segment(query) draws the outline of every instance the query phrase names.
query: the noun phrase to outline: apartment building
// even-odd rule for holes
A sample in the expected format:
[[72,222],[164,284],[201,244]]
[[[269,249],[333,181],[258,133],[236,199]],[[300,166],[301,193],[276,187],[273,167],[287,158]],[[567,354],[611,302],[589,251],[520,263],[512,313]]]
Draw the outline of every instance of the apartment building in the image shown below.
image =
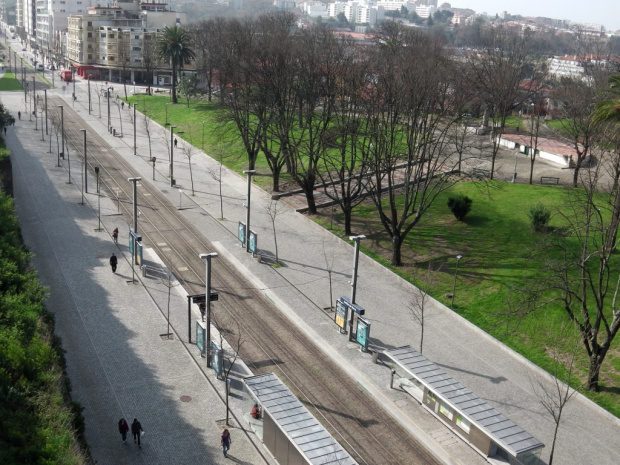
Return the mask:
[[[77,74],[85,78],[122,82],[142,82],[154,85],[171,85],[171,71],[168,63],[162,63],[157,59],[155,51],[157,41],[165,28],[185,24],[186,14],[170,11],[166,3],[145,3],[117,0],[113,6],[101,6],[89,7],[84,14],[70,15],[68,19],[67,46],[67,61]],[[195,72],[193,63],[185,67],[186,72]]]

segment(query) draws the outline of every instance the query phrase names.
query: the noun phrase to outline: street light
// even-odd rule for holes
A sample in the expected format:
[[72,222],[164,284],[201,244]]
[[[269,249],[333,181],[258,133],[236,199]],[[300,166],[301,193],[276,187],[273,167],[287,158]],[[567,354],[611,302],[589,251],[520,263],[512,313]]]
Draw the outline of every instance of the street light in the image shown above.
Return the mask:
[[61,153],[63,158],[64,158],[64,150],[65,146],[64,133],[64,109],[63,105],[59,105],[60,110],[61,114],[61,139],[62,143],[61,148],[62,146],[62,150],[58,155],[58,165],[56,166],[60,167],[60,159]]
[[457,255],[456,257],[457,261],[456,262],[454,280],[453,289],[451,303],[451,308],[453,307],[455,292],[457,278],[458,266],[460,259],[462,259],[462,255]]
[[246,252],[250,252],[250,244],[249,240],[250,230],[250,216],[251,208],[250,210],[251,190],[251,177],[257,172],[254,170],[244,170],[243,173],[248,175],[247,192],[246,218],[246,233],[244,238],[246,247]]
[[202,150],[204,153],[204,126],[206,122],[207,121],[203,121],[202,124]]
[[[134,103],[133,108],[133,116],[134,122],[133,120],[134,126],[134,155],[137,155],[136,135],[136,108],[138,104],[139,103]],[[135,81],[134,84],[135,86]]]
[[168,105],[172,103],[170,102],[169,102],[165,104],[165,126],[167,126],[169,125],[168,120]]
[[206,330],[207,362],[207,367],[210,368],[211,366],[211,359],[210,355],[211,351],[210,318],[211,316],[211,303],[210,305],[211,297],[211,259],[219,257],[217,253],[211,253],[207,254],[200,254],[199,257],[204,260],[206,260],[206,281],[205,298],[207,318]]
[[173,176],[173,160],[174,142],[173,130],[177,127],[173,125],[171,126],[170,127],[170,155],[169,168],[170,186],[174,188],[175,182]]
[[99,225],[97,229],[94,231],[102,231],[101,224],[100,205],[99,184],[99,166],[95,166],[95,170],[97,182],[97,190],[98,210],[98,217]]
[[83,133],[83,143],[84,163],[82,173],[82,204],[84,204],[84,192],[88,193],[87,192],[87,148],[86,129],[79,130]]
[[178,189],[179,193],[179,210],[183,209],[182,208],[182,194],[183,192],[181,188]]
[[156,157],[152,157],[151,162],[152,160],[153,172],[153,182],[155,179],[155,169]]
[[512,181],[512,183],[516,183],[517,175],[517,161],[519,152],[515,152],[515,160],[514,171]]
[[133,214],[134,232],[137,236],[138,231],[137,226],[137,221],[138,217],[137,212],[137,181],[141,181],[142,177],[134,177],[132,178],[128,178],[128,181],[133,183]]
[[359,258],[359,253],[360,241],[366,239],[366,235],[359,235],[357,236],[353,236],[349,237],[350,240],[355,242],[354,255],[353,271],[352,280],[352,286],[351,303],[355,305],[356,294],[357,278],[357,274]]
[[110,102],[110,90],[113,88],[109,87],[108,86],[106,94],[107,98],[107,99],[108,127],[108,132],[110,133],[112,132],[111,125],[111,121]]

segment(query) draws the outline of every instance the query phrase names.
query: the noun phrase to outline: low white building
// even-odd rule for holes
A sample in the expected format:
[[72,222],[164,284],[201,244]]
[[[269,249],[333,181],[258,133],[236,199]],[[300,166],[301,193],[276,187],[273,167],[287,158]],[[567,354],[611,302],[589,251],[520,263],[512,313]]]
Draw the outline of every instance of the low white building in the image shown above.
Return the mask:
[[327,17],[337,17],[341,12],[350,23],[375,25],[379,21],[385,18],[384,14],[385,10],[383,6],[379,6],[376,2],[362,2],[351,1],[347,2],[341,2],[329,3],[327,6]]

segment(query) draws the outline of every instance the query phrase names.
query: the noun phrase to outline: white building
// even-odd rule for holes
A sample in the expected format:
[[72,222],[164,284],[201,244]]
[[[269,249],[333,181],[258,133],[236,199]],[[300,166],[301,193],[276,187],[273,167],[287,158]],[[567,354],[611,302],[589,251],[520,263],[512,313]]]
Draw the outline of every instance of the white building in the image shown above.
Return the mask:
[[94,0],[36,0],[36,43],[45,55],[58,50],[57,38],[59,33],[67,29],[69,15],[77,13],[84,13],[87,8],[94,5]]
[[327,4],[327,17],[336,17],[341,13],[343,13],[347,20],[351,23],[376,25],[375,24],[379,21],[384,19],[384,6],[378,6],[376,2],[362,2],[351,1],[347,2],[338,2]]
[[421,18],[427,18],[432,17],[437,10],[437,7],[436,7],[432,5],[418,5],[415,9],[416,14]]

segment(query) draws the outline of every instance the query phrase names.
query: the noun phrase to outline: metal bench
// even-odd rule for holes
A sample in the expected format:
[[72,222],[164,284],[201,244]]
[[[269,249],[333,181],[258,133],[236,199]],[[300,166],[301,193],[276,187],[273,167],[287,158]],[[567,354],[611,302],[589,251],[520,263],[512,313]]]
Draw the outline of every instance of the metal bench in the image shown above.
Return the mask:
[[559,178],[557,177],[553,177],[541,176],[540,180],[540,184],[542,185],[546,184],[551,185],[558,185],[559,183]]

